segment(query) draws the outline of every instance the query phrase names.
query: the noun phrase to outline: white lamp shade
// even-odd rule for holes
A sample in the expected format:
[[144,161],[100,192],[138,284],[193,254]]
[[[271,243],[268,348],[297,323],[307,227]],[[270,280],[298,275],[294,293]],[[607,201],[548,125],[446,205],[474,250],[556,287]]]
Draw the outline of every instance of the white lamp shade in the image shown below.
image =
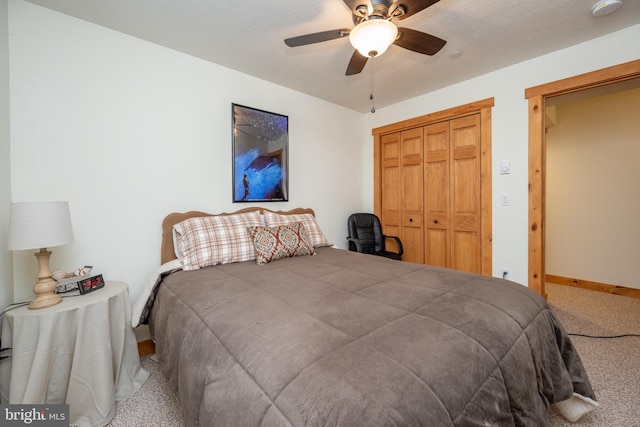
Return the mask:
[[68,202],[21,202],[11,204],[10,223],[8,245],[8,250],[22,250],[52,247],[68,244],[74,242]]
[[352,29],[349,35],[350,41],[353,47],[359,51],[361,55],[368,58],[382,55],[395,40],[397,38],[398,30],[395,24],[387,20],[381,19],[370,19],[359,24]]

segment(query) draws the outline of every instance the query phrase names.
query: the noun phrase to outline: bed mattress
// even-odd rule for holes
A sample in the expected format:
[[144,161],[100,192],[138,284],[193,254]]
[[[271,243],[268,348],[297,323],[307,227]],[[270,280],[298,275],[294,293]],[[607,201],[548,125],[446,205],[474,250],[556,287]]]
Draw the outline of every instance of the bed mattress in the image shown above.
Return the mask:
[[148,319],[161,368],[181,401],[187,426],[418,426],[546,426],[549,406],[577,394],[595,400],[595,396],[578,355],[564,329],[543,299],[529,288],[505,280],[356,253],[322,246],[315,255],[283,259],[266,265],[257,265],[254,261],[215,266],[193,271],[177,271],[164,277],[157,288]]

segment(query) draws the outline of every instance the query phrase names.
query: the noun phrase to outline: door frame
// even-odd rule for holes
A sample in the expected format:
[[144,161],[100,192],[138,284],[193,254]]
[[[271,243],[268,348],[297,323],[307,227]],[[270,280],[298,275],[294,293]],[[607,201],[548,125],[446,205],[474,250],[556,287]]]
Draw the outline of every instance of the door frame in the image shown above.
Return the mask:
[[492,109],[494,105],[494,98],[493,97],[413,118],[372,129],[372,133],[374,141],[374,213],[380,217],[382,208],[381,185],[381,135],[392,133],[417,127],[423,127],[429,124],[449,120],[476,113],[480,114],[481,130],[480,164],[481,214],[481,244],[482,258],[481,275],[492,276],[492,177],[491,173],[492,167]]
[[640,59],[629,62],[525,89],[525,97],[528,101],[529,133],[529,162],[528,233],[528,286],[540,294],[546,299],[545,278],[545,242],[544,238],[545,210],[545,176],[546,154],[545,123],[545,102],[546,98],[580,91],[640,77]]

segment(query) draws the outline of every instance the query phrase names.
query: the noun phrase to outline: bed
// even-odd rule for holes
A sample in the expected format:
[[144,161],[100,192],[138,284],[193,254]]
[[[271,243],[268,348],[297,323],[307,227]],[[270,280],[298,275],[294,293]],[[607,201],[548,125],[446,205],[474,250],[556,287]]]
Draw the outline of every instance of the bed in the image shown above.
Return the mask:
[[[548,424],[549,405],[555,404],[568,419],[576,419],[599,405],[574,346],[544,299],[526,287],[505,280],[335,249],[324,237],[309,208],[277,213],[263,208],[250,208],[230,214],[213,215],[202,212],[173,213],[163,221],[162,264],[151,278],[134,309],[134,325],[148,322],[161,368],[183,406],[186,426],[540,426]],[[256,214],[261,224],[236,228],[239,233],[246,227],[255,246],[255,259],[205,266],[190,266],[184,245],[202,245],[202,241],[184,242],[186,231],[181,225],[193,221],[227,221],[235,216]],[[260,262],[256,233],[277,230],[308,249]],[[215,251],[222,252],[241,239],[226,230],[208,240],[224,241]],[[242,253],[236,247],[226,253]]]

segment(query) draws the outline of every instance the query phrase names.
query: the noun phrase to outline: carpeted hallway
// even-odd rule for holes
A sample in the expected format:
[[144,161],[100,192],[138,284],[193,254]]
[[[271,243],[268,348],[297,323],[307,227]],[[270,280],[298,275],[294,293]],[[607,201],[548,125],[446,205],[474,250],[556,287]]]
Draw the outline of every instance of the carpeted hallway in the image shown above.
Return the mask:
[[[598,400],[601,406],[575,423],[569,422],[552,408],[550,415],[549,426],[640,427],[640,337],[636,336],[611,339],[602,339],[573,336],[572,340],[578,350],[588,373]],[[602,336],[640,334],[640,299],[621,296],[547,283],[548,302],[569,333]],[[163,426],[170,427],[182,425],[182,411],[167,382],[150,357],[143,357],[142,366],[152,374],[140,390],[126,401],[118,404],[116,416],[109,425],[116,427],[149,426]]]

